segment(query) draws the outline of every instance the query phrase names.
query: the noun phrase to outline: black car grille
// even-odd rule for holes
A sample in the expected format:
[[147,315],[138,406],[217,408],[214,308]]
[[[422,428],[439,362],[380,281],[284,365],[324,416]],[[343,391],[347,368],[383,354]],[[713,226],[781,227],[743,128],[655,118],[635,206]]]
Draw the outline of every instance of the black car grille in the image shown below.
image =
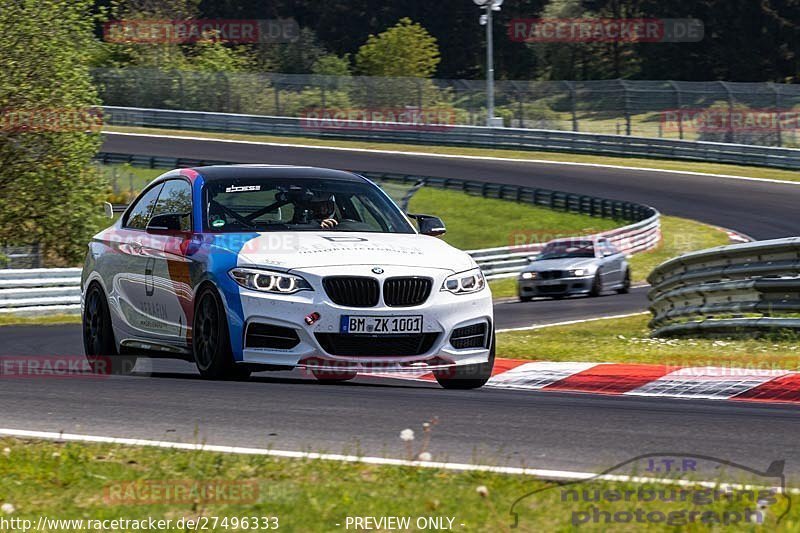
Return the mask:
[[486,335],[487,323],[482,323],[456,328],[453,331],[450,338],[450,342],[453,347],[457,349],[476,348],[484,347],[486,343]]
[[352,277],[339,276],[335,277],[328,277],[323,280],[323,285],[329,298],[336,304],[351,307],[372,307],[378,305],[380,289],[378,281],[374,278],[366,277]]
[[431,278],[421,277],[397,277],[387,279],[384,283],[384,301],[387,306],[398,307],[405,307],[421,305],[426,301],[430,294],[432,286],[432,282]]
[[559,279],[565,277],[564,271],[556,270],[550,271],[543,271],[538,274],[538,279],[548,280],[555,279]]
[[542,285],[537,287],[537,290],[541,293],[547,293],[545,294],[554,293],[561,293],[567,291],[567,285],[563,284],[559,284],[555,285]]
[[424,354],[431,349],[439,334],[434,333],[392,335],[368,335],[325,333],[315,333],[316,338],[324,350],[331,355],[344,356],[408,356]]
[[252,323],[248,325],[245,338],[245,347],[250,348],[290,349],[296,346],[300,341],[295,329],[267,324]]

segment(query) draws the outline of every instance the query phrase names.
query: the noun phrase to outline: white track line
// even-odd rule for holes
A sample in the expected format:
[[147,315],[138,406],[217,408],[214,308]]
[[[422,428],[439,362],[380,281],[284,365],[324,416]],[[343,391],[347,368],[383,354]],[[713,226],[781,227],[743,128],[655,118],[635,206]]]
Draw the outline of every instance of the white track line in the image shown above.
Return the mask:
[[646,314],[650,314],[648,310],[639,312],[624,314],[589,318],[535,325],[520,327],[501,329],[496,330],[497,333],[533,330],[559,326],[563,326],[576,324],[600,320],[607,320],[624,318],[642,315]]
[[421,152],[327,146],[242,140],[160,134],[130,133],[103,131],[104,135],[157,138],[162,139],[169,138],[173,139],[238,144],[283,147],[336,151],[387,154],[420,157],[462,159],[531,163],[570,166],[616,169],[698,176],[794,185],[800,185],[800,182],[765,178],[760,178],[677,170],[605,164],[518,158],[507,158],[491,156],[440,154]]
[[[296,459],[322,460],[375,465],[431,468],[455,471],[476,472],[532,476],[545,479],[564,480],[597,480],[640,483],[655,483],[672,485],[718,487],[721,483],[710,481],[695,481],[619,475],[598,475],[593,473],[543,469],[538,469],[430,461],[413,461],[375,457],[293,451],[201,444],[193,444],[176,442],[51,432],[4,428],[0,428],[0,436],[58,441],[112,444],[128,446],[141,446],[191,451],[200,451],[244,455],[254,455]],[[780,487],[765,487],[753,485],[724,484],[732,488],[743,490],[762,488],[780,489]],[[791,493],[800,493],[800,489],[791,489]]]

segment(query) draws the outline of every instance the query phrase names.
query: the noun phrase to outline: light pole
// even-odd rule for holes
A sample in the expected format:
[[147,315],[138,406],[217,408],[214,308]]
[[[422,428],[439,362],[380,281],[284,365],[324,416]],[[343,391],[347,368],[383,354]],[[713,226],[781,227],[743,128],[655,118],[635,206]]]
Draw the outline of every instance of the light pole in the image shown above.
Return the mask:
[[486,57],[487,65],[486,69],[487,99],[487,126],[491,127],[496,126],[502,126],[502,121],[494,117],[494,82],[493,49],[492,12],[500,10],[504,0],[472,0],[476,5],[486,12],[479,17],[480,24],[486,26]]

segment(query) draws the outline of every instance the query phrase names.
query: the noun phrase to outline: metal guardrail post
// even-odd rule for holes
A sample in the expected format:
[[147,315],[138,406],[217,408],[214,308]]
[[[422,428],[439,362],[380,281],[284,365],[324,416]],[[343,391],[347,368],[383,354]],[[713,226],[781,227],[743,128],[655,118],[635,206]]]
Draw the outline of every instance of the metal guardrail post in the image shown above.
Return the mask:
[[800,238],[786,238],[717,247],[690,253],[670,260],[656,267],[648,278],[652,287],[649,293],[650,309],[653,317],[650,323],[654,335],[719,334],[758,334],[765,331],[788,330],[800,331]]
[[713,142],[579,133],[551,130],[537,130],[514,128],[491,128],[471,126],[452,126],[440,131],[408,130],[403,128],[380,130],[369,128],[362,130],[346,127],[330,119],[318,119],[319,128],[315,130],[300,118],[272,116],[238,115],[217,113],[147,109],[105,107],[108,125],[155,127],[285,135],[316,135],[331,138],[481,147],[623,155],[709,161],[742,164],[757,164],[778,168],[800,169],[800,149],[767,146],[741,145]]

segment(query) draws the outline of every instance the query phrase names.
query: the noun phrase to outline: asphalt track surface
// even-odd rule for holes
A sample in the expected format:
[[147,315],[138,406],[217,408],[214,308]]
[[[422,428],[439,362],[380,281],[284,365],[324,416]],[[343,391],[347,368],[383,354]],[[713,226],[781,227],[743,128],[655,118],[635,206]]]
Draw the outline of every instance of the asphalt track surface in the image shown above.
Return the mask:
[[[357,453],[403,458],[405,453],[397,434],[404,428],[418,426],[435,415],[440,419],[430,447],[435,459],[581,471],[598,471],[643,453],[705,454],[764,470],[772,460],[784,459],[791,479],[800,483],[800,410],[792,406],[745,404],[729,401],[672,400],[499,390],[445,391],[434,385],[364,378],[340,385],[321,385],[297,373],[258,374],[248,383],[202,381],[189,363],[158,360],[133,377],[43,379],[3,379],[0,389],[0,427],[244,446],[269,446],[278,449]],[[104,144],[104,151],[281,164],[296,164],[462,178],[531,185],[647,203],[667,214],[688,217],[735,229],[760,239],[798,234],[800,186],[652,172],[495,161],[446,159],[220,143],[112,136]],[[596,306],[587,312],[613,314],[630,311],[625,299],[644,298],[641,288],[627,297],[571,299],[558,302],[504,303],[497,306],[498,323],[512,327],[581,317],[581,306]],[[0,355],[81,354],[80,328],[73,326],[9,327],[0,329]]]
[[[764,470],[771,461],[785,459],[790,476],[800,484],[800,411],[795,407],[753,405],[726,401],[669,400],[503,390],[486,388],[474,391],[446,391],[433,384],[363,377],[344,384],[322,385],[298,372],[258,373],[249,382],[213,382],[202,380],[189,362],[154,360],[137,365],[137,375],[128,377],[2,378],[0,427],[7,428],[238,446],[405,458],[398,432],[408,427],[419,429],[422,422],[438,416],[431,447],[435,460],[575,471],[598,471],[645,453],[707,455]],[[3,327],[0,355],[75,355],[81,352],[80,327],[52,325],[45,330],[35,326]]]

